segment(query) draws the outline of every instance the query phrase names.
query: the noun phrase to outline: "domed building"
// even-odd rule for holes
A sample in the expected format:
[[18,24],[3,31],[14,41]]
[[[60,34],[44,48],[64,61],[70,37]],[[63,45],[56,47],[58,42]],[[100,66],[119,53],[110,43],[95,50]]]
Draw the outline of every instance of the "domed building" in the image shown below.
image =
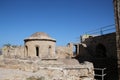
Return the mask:
[[56,44],[56,40],[52,38],[47,34],[43,32],[37,32],[33,34],[28,38],[24,39],[25,45],[25,56],[36,57],[37,56],[41,58],[50,58],[55,57],[55,50]]

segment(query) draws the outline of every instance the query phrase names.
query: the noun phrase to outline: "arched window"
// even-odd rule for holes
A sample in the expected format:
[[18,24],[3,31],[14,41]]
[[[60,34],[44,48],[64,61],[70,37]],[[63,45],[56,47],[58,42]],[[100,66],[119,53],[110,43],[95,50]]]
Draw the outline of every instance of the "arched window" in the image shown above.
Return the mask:
[[103,44],[99,43],[96,47],[96,55],[99,57],[107,57],[106,52],[107,52],[105,46]]
[[40,47],[36,46],[36,56],[39,56],[39,48]]
[[52,49],[51,45],[49,45],[48,50],[48,54],[51,54],[51,47]]
[[25,46],[26,56],[28,56],[28,46],[27,45]]

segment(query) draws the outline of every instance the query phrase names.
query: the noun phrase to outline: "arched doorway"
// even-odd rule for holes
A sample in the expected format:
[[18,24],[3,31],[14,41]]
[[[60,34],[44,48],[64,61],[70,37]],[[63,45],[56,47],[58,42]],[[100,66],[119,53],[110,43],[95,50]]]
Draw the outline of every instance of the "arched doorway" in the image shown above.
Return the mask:
[[96,51],[95,49],[96,55],[98,57],[107,57],[106,52],[107,52],[106,48],[103,44],[99,43],[96,47]]
[[73,55],[76,56],[77,52],[77,45],[74,45],[73,48]]
[[39,48],[40,47],[36,46],[36,56],[39,56]]

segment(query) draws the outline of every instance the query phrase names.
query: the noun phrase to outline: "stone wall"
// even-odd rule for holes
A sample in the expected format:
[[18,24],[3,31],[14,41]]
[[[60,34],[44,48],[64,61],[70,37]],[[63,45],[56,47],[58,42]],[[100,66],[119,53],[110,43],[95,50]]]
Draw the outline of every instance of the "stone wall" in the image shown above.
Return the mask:
[[73,57],[73,45],[74,44],[70,43],[66,46],[57,46],[56,49],[56,54],[58,58],[69,58]]
[[14,56],[20,57],[24,57],[24,46],[15,46],[17,47],[9,46],[11,47],[4,46],[2,49],[2,54],[6,57],[14,57],[12,56],[16,57]]
[[[35,48],[36,47],[32,44],[38,43],[37,44],[39,43],[40,44],[39,48],[40,46],[39,53],[40,51],[39,57],[42,58],[46,58],[44,57],[48,58],[52,58],[52,56],[55,58],[69,58],[73,57],[73,45],[74,44],[70,43],[66,46],[56,46],[56,48],[53,48],[55,47],[55,43],[53,43],[55,42],[51,43],[49,41],[47,45],[47,41],[46,44],[46,45],[42,42],[31,42],[31,43],[27,45],[31,48],[34,48],[29,50],[29,54],[26,54],[26,51],[25,46],[18,46],[14,47],[10,46],[9,48],[5,46],[5,47],[2,48],[2,52],[4,56],[9,57],[16,57],[14,56],[21,57],[30,57],[30,55],[34,57],[37,57],[35,56],[37,55],[32,53],[36,53]],[[49,52],[48,48],[49,50],[49,45],[48,44],[52,44],[51,45],[52,48],[53,46],[52,51],[50,52]],[[44,52],[45,51],[47,52]]]
[[[116,49],[116,34],[115,33],[112,33],[103,35],[99,36],[87,38],[84,42],[82,42],[81,47],[82,46],[83,48],[80,49],[84,52],[83,56],[84,55],[86,54],[87,57],[87,53],[89,55],[96,58],[97,57],[101,57],[102,58],[106,57],[111,58],[115,58],[115,60],[117,56]],[[82,45],[82,43],[83,44],[87,45],[84,47],[84,45]],[[82,54],[82,52],[79,53]]]
[[118,80],[117,69],[117,54],[116,50],[117,52],[116,43],[116,35],[115,33],[112,33],[103,35],[99,36],[96,36],[92,37],[92,36],[85,39],[80,45],[80,52],[78,57],[77,55],[77,58],[80,62],[85,61],[89,61],[93,63],[95,68],[106,68],[106,71],[107,75],[105,76],[105,80]]
[[[40,40],[33,41],[35,40],[31,41],[27,41],[25,44],[25,47],[28,49],[25,49],[26,53],[25,51],[25,56],[32,56],[30,57],[40,56],[38,57],[42,58],[55,57],[55,49],[56,43],[52,41],[48,41],[42,40],[44,41]],[[38,47],[38,51],[37,52],[36,47]],[[38,55],[37,54],[38,52]]]
[[[2,77],[1,80],[5,80],[6,79],[11,80],[15,79],[16,80],[26,80],[28,78],[34,77],[36,78],[41,77],[39,78],[44,77],[44,80],[94,80],[94,68],[92,63],[88,62],[80,63],[75,59],[71,59],[71,58],[73,55],[72,49],[73,47],[72,43],[70,43],[66,46],[60,46],[56,48],[56,52],[57,58],[41,58],[36,56],[34,57],[30,57],[28,56],[24,57],[24,47],[12,47],[12,46],[8,48],[5,47],[3,48],[4,54],[0,56],[0,71],[1,69],[0,75],[1,73],[0,77]],[[14,72],[16,74],[10,74],[10,71]],[[17,79],[18,77],[20,79]],[[23,53],[23,58],[22,56]],[[4,71],[5,70],[7,71]],[[18,73],[19,72],[21,73]],[[25,75],[27,76],[24,76]],[[16,77],[17,75],[17,78]]]
[[[0,78],[2,80],[14,80],[12,79],[17,80],[27,80],[25,79],[33,76],[37,78],[40,77],[44,77],[44,80],[94,80],[94,71],[93,64],[89,62],[85,62],[80,64],[78,63],[74,63],[74,65],[73,65],[69,63],[66,64],[64,61],[69,61],[67,62],[71,61],[69,62],[73,61],[70,59],[62,61],[60,60],[42,60],[39,58],[21,58],[23,59],[19,58],[3,58],[1,55],[0,58],[0,72],[1,70],[0,75],[1,73]],[[12,73],[14,74],[10,74],[10,71],[14,72]],[[74,59],[73,62],[75,61]],[[24,76],[25,75],[27,76]]]

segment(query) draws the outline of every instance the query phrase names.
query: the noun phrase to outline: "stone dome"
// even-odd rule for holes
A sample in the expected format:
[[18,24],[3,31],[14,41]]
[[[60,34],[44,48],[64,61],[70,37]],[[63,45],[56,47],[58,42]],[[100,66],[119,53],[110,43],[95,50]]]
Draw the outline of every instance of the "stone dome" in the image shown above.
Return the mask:
[[25,41],[32,40],[51,40],[55,41],[56,40],[52,38],[47,34],[43,32],[37,32],[33,34],[30,36],[30,37],[25,39]]
[[31,37],[51,37],[49,35],[43,32],[37,32],[33,34],[32,33]]

